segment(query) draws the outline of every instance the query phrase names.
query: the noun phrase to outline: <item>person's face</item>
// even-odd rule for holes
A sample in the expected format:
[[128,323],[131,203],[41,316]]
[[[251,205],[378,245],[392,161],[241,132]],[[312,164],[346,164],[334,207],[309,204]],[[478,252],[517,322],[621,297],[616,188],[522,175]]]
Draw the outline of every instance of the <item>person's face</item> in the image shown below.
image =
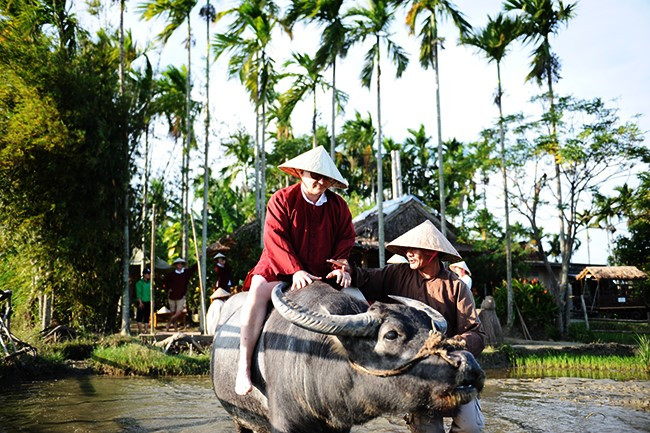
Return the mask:
[[217,260],[217,263],[223,266],[224,264],[225,266],[226,260],[226,259],[221,257],[220,256]]
[[180,262],[179,263],[175,263],[177,264],[175,265],[176,269],[180,271],[180,270],[184,268],[184,263]]
[[311,195],[318,196],[322,195],[332,184],[333,182],[331,178],[315,173],[307,171],[303,171],[300,173],[300,177],[304,186],[306,193]]
[[406,250],[406,257],[409,263],[410,268],[414,270],[421,269],[430,263],[433,252],[421,249],[412,248]]
[[146,281],[150,280],[151,275],[147,273],[145,274],[143,274],[143,279]]
[[458,267],[453,267],[452,270],[460,277],[464,276],[466,273],[467,272],[463,269]]

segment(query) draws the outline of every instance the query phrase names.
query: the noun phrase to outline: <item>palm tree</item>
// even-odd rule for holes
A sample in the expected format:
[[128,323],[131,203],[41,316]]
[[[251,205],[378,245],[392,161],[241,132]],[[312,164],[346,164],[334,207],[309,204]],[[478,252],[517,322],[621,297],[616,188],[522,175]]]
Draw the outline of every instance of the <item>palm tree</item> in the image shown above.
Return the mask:
[[[214,8],[210,3],[210,0],[207,0],[205,5],[200,10],[200,16],[206,20],[206,97],[205,111],[206,113],[205,122],[204,164],[203,210],[202,208],[202,236],[201,259],[201,278],[202,282],[201,286],[205,291],[207,279],[206,278],[207,270],[206,265],[207,243],[208,214],[207,216],[208,204],[209,181],[208,158],[209,145],[210,111],[209,99],[210,91],[210,24],[216,20],[216,12]],[[202,307],[201,330],[205,330],[205,293],[201,293],[201,299]]]
[[152,1],[140,4],[138,8],[141,12],[141,16],[147,20],[162,16],[167,16],[168,22],[166,26],[157,37],[165,45],[174,32],[187,20],[187,38],[186,42],[187,60],[185,113],[186,123],[185,146],[182,173],[182,186],[183,208],[181,219],[182,229],[182,247],[181,256],[187,258],[189,240],[188,236],[187,217],[189,205],[189,161],[190,147],[192,138],[191,129],[191,47],[192,43],[191,12],[198,0],[152,0]]
[[449,17],[462,34],[471,30],[471,26],[449,0],[413,0],[410,9],[407,14],[406,22],[411,34],[415,33],[417,25],[417,18],[422,13],[426,14],[422,21],[419,33],[421,40],[419,60],[424,69],[432,68],[435,76],[436,102],[438,142],[438,164],[440,207],[441,231],[446,237],[446,197],[444,183],[443,145],[441,129],[441,114],[439,72],[439,48],[444,40],[438,33],[439,20]]
[[[227,10],[216,15],[218,20],[228,15],[233,15],[234,19],[228,28],[227,32],[215,35],[213,52],[218,59],[224,52],[232,52],[229,64],[229,73],[230,77],[238,76],[248,91],[256,109],[256,118],[261,108],[261,123],[260,146],[256,146],[257,151],[256,166],[256,192],[258,196],[256,201],[260,223],[260,242],[263,243],[263,235],[265,211],[266,189],[266,156],[265,149],[267,104],[274,96],[274,86],[277,79],[273,66],[275,61],[267,54],[274,26],[279,23],[277,6],[270,0],[244,0],[241,4],[235,8]],[[256,127],[260,124],[257,120]]]
[[[316,140],[317,100],[317,91],[319,87],[323,90],[333,87],[327,82],[322,74],[322,66],[313,59],[307,54],[292,53],[292,58],[285,63],[285,68],[294,65],[300,68],[298,72],[287,72],[281,75],[282,78],[287,77],[295,78],[293,84],[287,92],[280,96],[281,110],[284,116],[289,117],[294,110],[297,104],[305,97],[310,94],[313,96],[312,137],[312,145],[314,149],[317,145]],[[340,106],[342,102],[347,101],[347,95],[340,91],[334,91],[335,103]]]
[[507,327],[511,329],[514,323],[513,302],[512,275],[511,234],[509,216],[509,205],[508,188],[506,172],[506,162],[504,120],[502,106],[502,98],[503,94],[501,76],[501,62],[506,54],[509,44],[519,37],[522,23],[517,19],[512,19],[499,13],[494,20],[488,16],[488,23],[486,27],[461,38],[462,42],[476,47],[483,52],[489,62],[495,62],[497,69],[497,93],[495,100],[499,110],[499,126],[501,159],[505,212],[507,279]]
[[350,40],[348,36],[350,29],[343,21],[341,9],[344,0],[293,0],[285,20],[290,26],[298,19],[303,17],[310,21],[314,21],[325,26],[321,35],[320,47],[315,56],[315,61],[322,65],[329,64],[332,69],[332,102],[330,156],[334,158],[336,143],[336,132],[335,125],[337,108],[339,105],[337,101],[336,72],[337,57],[346,57],[350,44]]
[[383,192],[382,142],[381,109],[381,46],[383,41],[386,46],[387,54],[396,65],[396,77],[400,78],[408,64],[408,59],[402,48],[389,38],[389,29],[394,17],[394,9],[387,0],[369,0],[369,6],[365,8],[352,8],[346,16],[356,17],[356,24],[353,30],[353,42],[359,42],[371,37],[374,41],[366,55],[361,74],[361,80],[363,85],[369,89],[373,72],[376,66],[377,106],[377,196],[378,220],[379,264],[382,268],[385,263],[384,238]]
[[[130,335],[130,298],[129,275],[130,256],[129,225],[130,210],[129,203],[129,181],[125,186],[124,208],[125,212],[124,231],[123,268],[123,281],[122,312],[121,335]],[[120,0],[120,24],[119,28],[120,48],[119,79],[119,95],[122,100],[124,96],[125,55],[124,44],[124,18],[125,0]],[[128,143],[125,148],[129,154],[127,161],[130,161],[130,153]],[[127,141],[128,137],[123,137]]]
[[[559,147],[557,139],[557,126],[553,87],[553,82],[559,80],[559,59],[552,51],[549,38],[551,34],[557,33],[559,26],[573,17],[576,3],[565,5],[562,1],[558,0],[556,10],[554,0],[506,0],[503,7],[508,11],[519,11],[522,16],[522,33],[524,41],[538,44],[532,52],[531,70],[526,77],[526,81],[535,80],[540,86],[546,81],[549,110],[551,121],[551,139],[547,149],[552,155],[556,156]],[[565,233],[564,214],[564,208],[561,184],[560,166],[557,156],[555,162],[555,192],[559,217],[559,239],[562,261],[559,288],[556,293],[556,299],[561,306],[564,301],[564,295],[567,291],[569,263],[571,252],[567,245]],[[568,323],[569,305],[567,301],[566,306],[567,321],[565,322],[562,309],[558,309],[558,327],[563,334]]]

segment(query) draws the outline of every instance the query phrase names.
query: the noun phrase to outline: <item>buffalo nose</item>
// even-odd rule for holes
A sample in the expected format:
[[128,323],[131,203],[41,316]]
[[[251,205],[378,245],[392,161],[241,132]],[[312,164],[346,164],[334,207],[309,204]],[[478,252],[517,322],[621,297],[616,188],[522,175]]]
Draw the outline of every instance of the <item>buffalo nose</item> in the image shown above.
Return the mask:
[[457,351],[449,354],[452,359],[459,363],[459,370],[462,375],[462,385],[472,385],[477,387],[479,391],[482,389],[485,377],[485,373],[481,368],[476,359],[469,351]]

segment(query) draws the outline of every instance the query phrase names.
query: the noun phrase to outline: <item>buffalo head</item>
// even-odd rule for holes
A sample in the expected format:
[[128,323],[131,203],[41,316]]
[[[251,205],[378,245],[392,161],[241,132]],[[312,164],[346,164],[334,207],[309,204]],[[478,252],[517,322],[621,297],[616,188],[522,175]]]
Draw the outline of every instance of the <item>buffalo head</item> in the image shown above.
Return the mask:
[[[446,322],[439,313],[421,302],[405,298],[394,297],[400,304],[375,303],[364,311],[364,307],[357,304],[358,314],[334,314],[321,304],[299,303],[301,296],[287,296],[278,284],[272,294],[273,304],[280,315],[297,326],[316,333],[327,334],[333,351],[347,361],[354,381],[354,392],[373,402],[377,413],[417,412],[434,410],[447,411],[467,402],[476,397],[483,387],[484,375],[472,354],[463,350],[462,342],[445,338]],[[313,288],[327,293],[333,289],[323,283],[317,282]]]

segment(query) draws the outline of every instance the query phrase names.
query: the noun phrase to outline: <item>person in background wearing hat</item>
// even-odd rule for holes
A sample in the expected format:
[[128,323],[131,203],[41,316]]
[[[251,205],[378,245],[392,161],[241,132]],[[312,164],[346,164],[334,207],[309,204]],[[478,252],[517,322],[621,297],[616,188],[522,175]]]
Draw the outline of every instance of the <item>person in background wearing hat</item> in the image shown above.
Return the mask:
[[213,287],[213,292],[221,288],[230,293],[230,288],[232,285],[232,277],[233,273],[232,268],[229,263],[227,263],[225,254],[219,253],[214,256],[214,258],[216,263],[214,268],[215,274],[215,283]]
[[149,268],[145,268],[142,274],[142,278],[135,284],[137,308],[136,316],[136,320],[139,334],[143,334],[142,329],[144,324],[144,334],[148,333],[148,326],[150,318],[151,284],[150,280],[151,276],[151,272]]
[[175,269],[166,276],[163,283],[163,289],[168,292],[169,308],[173,314],[165,327],[168,332],[172,323],[176,332],[178,332],[178,320],[181,316],[185,307],[186,297],[189,281],[197,270],[198,264],[185,268],[186,261],[179,257],[173,263]]
[[[380,269],[363,269],[356,267],[352,270],[353,284],[360,289],[367,298],[373,301],[391,302],[387,295],[398,295],[418,300],[432,307],[442,314],[447,322],[447,337],[463,341],[467,349],[476,357],[482,352],[486,343],[486,335],[482,328],[474,303],[473,296],[465,284],[455,274],[444,267],[442,261],[458,261],[460,256],[453,246],[431,222],[428,220],[389,243],[386,247],[391,252],[406,256],[408,263],[390,265]],[[484,426],[484,421],[477,398],[461,407],[459,413],[453,417],[451,432],[456,433],[461,432],[470,433],[481,432]],[[411,432],[420,433],[445,433],[442,414],[408,414],[407,423]]]
[[216,331],[217,325],[219,321],[221,310],[226,300],[230,297],[230,293],[222,288],[218,288],[210,297],[211,301],[206,317],[207,328],[206,331],[208,335],[214,335]]
[[250,284],[250,291],[242,307],[240,349],[235,391],[243,396],[252,390],[250,366],[253,351],[263,326],[272,289],[280,281],[292,282],[292,289],[301,289],[314,281],[324,278],[334,278],[340,286],[349,287],[351,278],[348,272],[340,267],[330,271],[327,259],[335,259],[345,264],[356,239],[350,211],[345,200],[328,188],[347,188],[347,183],[324,148],[319,146],[277,167],[302,181],[275,192],[268,203],[264,232],[264,247],[259,261],[244,282],[244,290]]
[[465,261],[459,261],[461,262],[454,263],[449,266],[450,270],[456,273],[459,277],[467,286],[471,292],[472,286],[472,282],[471,273]]

